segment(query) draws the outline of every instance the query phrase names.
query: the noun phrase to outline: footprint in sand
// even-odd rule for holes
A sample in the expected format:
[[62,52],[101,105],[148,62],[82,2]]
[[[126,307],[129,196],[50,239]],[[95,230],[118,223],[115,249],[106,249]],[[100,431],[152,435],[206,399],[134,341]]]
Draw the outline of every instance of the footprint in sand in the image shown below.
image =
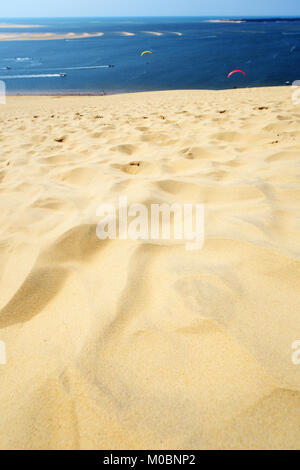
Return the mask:
[[59,137],[54,139],[56,141],[54,142],[62,143],[66,140],[66,136],[61,136],[63,137]]
[[136,148],[134,145],[128,144],[121,144],[123,145],[118,145],[111,148],[112,151],[117,152],[124,153],[128,155],[129,155],[133,154],[136,150]]

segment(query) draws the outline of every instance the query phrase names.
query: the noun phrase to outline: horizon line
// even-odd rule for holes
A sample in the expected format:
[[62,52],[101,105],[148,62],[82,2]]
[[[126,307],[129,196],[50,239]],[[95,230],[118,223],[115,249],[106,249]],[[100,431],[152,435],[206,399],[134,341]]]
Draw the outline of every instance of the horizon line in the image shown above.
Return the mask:
[[237,18],[241,19],[254,18],[279,18],[277,19],[286,18],[300,18],[300,12],[296,15],[105,15],[97,16],[99,15],[85,16],[78,15],[72,16],[6,16],[0,17],[0,21],[3,19],[10,19],[45,18],[100,18],[161,18],[197,18]]

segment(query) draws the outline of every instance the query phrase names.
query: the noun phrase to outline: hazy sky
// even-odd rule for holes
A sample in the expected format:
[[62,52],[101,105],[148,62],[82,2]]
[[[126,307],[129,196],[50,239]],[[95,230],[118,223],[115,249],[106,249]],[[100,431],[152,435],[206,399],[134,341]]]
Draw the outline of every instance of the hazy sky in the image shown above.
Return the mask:
[[1,0],[0,18],[5,17],[74,16],[174,16],[182,15],[209,16],[225,15],[230,16],[264,15],[269,16],[300,16],[300,0],[183,0],[69,0]]

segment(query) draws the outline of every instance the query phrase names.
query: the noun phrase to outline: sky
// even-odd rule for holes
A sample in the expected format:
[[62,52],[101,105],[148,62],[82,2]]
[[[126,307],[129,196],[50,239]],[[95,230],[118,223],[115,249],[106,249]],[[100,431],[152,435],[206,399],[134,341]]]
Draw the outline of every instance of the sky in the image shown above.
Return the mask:
[[253,0],[249,1],[243,0],[149,0],[148,2],[145,0],[11,0],[9,1],[1,0],[0,18],[11,17],[47,17],[92,16],[204,16],[300,16],[300,0]]

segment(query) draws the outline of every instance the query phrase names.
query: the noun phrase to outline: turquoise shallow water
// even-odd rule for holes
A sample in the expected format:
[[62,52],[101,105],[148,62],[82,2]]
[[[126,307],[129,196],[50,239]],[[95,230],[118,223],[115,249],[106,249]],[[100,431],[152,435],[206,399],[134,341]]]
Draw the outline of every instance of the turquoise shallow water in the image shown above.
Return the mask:
[[[240,23],[209,23],[207,18],[191,18],[99,18],[21,19],[17,20],[1,19],[1,23],[39,24],[39,28],[17,29],[1,29],[0,33],[7,32],[25,32],[86,33],[103,32],[103,37],[70,40],[16,41],[0,42],[0,79],[5,81],[8,93],[110,93],[172,89],[222,89],[235,87],[270,86],[282,85],[300,79],[300,20],[253,19]],[[246,71],[247,79],[238,73],[227,80],[228,73],[236,68]],[[143,50],[151,50],[152,54],[140,55]],[[134,36],[123,36],[121,32],[131,32]],[[161,35],[150,34],[149,32],[161,33]],[[59,75],[65,73],[64,77]]]

